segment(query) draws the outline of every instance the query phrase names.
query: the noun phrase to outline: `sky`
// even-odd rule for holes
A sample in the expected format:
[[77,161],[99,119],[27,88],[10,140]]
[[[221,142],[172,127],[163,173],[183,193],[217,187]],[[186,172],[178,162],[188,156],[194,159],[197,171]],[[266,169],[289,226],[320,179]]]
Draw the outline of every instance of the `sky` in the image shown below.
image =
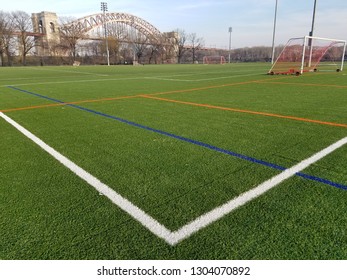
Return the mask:
[[[102,0],[108,3],[108,12],[122,12],[131,14],[146,20],[162,32],[167,32],[179,29],[185,30],[186,33],[196,33],[197,37],[203,38],[205,47],[229,48],[229,27],[232,27],[231,39],[233,48],[260,46],[271,46],[274,27],[275,4],[277,0],[174,0],[170,1],[160,0]],[[302,37],[308,34],[311,29],[314,4],[314,0],[278,0],[276,32],[276,45],[286,43],[291,37]],[[100,12],[100,1],[82,0],[37,0],[33,1],[23,0],[2,1],[0,10],[7,12],[21,10],[30,14],[44,11],[55,12],[58,16],[79,18]],[[317,8],[314,33],[315,36],[347,40],[347,0],[317,0]]]

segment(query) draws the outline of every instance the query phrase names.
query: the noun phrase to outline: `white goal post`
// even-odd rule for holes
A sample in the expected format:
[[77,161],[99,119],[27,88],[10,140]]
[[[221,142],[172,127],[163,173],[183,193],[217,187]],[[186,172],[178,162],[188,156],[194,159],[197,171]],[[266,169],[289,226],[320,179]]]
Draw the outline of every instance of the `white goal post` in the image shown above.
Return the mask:
[[330,71],[334,71],[338,72],[343,71],[346,48],[346,40],[333,39],[308,36],[297,38],[291,38],[287,43],[274,63],[268,73],[269,74],[294,74],[299,75],[305,72]]

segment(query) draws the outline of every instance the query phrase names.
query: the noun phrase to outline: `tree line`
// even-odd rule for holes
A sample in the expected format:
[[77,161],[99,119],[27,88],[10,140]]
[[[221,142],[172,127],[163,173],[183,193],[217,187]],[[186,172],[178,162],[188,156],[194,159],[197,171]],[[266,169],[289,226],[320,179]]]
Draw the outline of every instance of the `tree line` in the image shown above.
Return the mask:
[[[107,39],[102,34],[98,34],[98,39],[92,38],[84,32],[80,26],[71,23],[75,19],[67,18],[61,18],[58,30],[59,34],[59,41],[50,43],[49,47],[39,40],[33,29],[32,17],[24,11],[6,12],[0,11],[0,66],[25,65],[48,65],[71,64],[76,60],[84,64],[106,64],[105,58],[108,50],[111,64],[130,64],[134,63],[147,64],[178,63],[202,63],[204,56],[229,56],[229,51],[224,49],[204,48],[204,40],[195,33],[188,33],[180,28],[172,32],[163,34],[162,38],[149,38],[137,31],[127,32],[115,24],[107,24]],[[231,62],[243,62],[270,61],[272,49],[268,47],[251,47],[231,50]]]

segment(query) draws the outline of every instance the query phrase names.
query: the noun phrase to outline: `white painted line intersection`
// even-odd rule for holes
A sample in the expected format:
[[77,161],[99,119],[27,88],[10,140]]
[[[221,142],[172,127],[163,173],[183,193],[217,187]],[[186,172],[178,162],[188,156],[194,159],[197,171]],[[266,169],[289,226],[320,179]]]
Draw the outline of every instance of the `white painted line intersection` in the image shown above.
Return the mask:
[[287,169],[256,187],[246,192],[209,212],[204,214],[193,221],[185,225],[177,231],[173,232],[168,229],[142,210],[95,177],[58,152],[22,126],[0,111],[0,117],[10,124],[45,151],[57,160],[67,168],[113,202],[116,205],[140,223],[146,228],[158,237],[164,240],[169,244],[173,246],[188,238],[195,233],[229,214],[236,209],[255,199],[278,185],[284,181],[292,177],[344,145],[347,144],[347,136],[310,157],[302,161],[291,168]]

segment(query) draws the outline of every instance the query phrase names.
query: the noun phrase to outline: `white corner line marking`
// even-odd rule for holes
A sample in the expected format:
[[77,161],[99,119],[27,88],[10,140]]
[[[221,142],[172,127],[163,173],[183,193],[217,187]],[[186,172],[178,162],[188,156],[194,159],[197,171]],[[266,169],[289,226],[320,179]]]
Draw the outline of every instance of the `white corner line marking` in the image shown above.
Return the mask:
[[255,199],[306,168],[333,152],[347,143],[347,136],[326,148],[266,181],[252,189],[216,208],[211,211],[206,213],[174,232],[172,232],[149,215],[105,184],[51,147],[29,131],[1,112],[0,117],[6,121],[35,143],[79,177],[95,188],[100,193],[104,195],[108,198],[116,205],[140,223],[151,232],[160,238],[164,239],[167,243],[173,246],[179,243],[204,228],[222,218],[236,209]]
[[79,177],[95,188],[98,192],[102,194],[111,200],[115,204],[120,208],[131,216],[136,220],[153,233],[159,237],[165,240],[169,239],[171,232],[150,216],[126,199],[124,198],[115,191],[95,177],[83,169],[51,147],[44,142],[36,136],[13,120],[1,112],[0,111],[0,116],[10,124],[35,143],[49,154],[74,173]]
[[342,139],[301,162],[290,168],[285,170],[279,174],[264,182],[258,186],[250,190],[243,193],[239,196],[216,208],[207,213],[204,214],[172,234],[172,241],[174,245],[178,243],[205,227],[218,220],[240,207],[262,195],[286,180],[310,166],[344,145],[347,144],[347,137]]

